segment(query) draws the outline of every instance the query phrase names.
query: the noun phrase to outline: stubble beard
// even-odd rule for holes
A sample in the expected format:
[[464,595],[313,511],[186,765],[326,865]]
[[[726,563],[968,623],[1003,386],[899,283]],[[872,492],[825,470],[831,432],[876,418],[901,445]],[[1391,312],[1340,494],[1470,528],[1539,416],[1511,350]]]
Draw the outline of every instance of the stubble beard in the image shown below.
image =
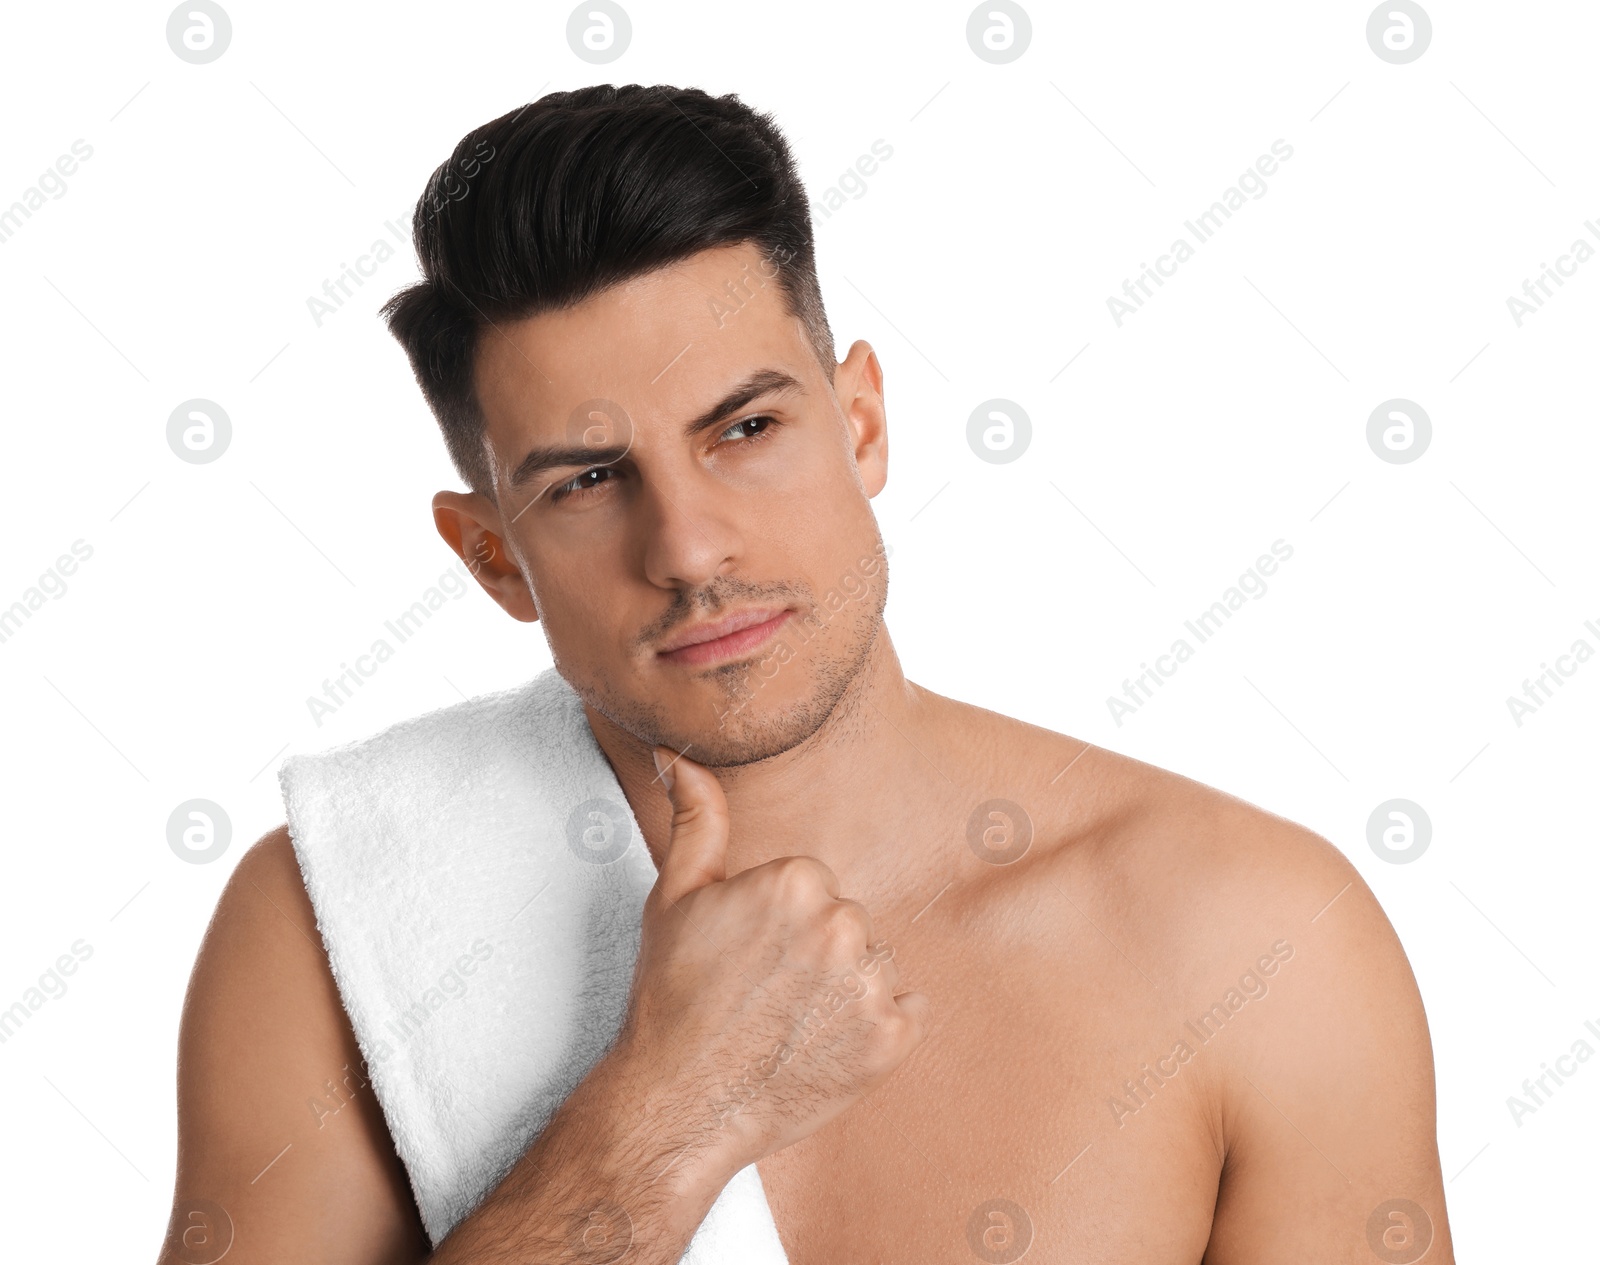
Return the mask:
[[[647,746],[665,745],[710,768],[734,768],[770,759],[817,737],[824,727],[841,737],[859,726],[868,667],[883,623],[887,586],[880,583],[869,602],[851,602],[849,622],[841,625],[842,611],[800,645],[789,643],[793,652],[787,662],[780,662],[776,643],[765,658],[720,666],[699,674],[699,680],[715,686],[719,698],[707,704],[702,725],[687,724],[661,705],[621,696],[604,679],[573,686],[583,702]],[[781,707],[762,706],[770,683],[796,673],[809,673],[810,687],[803,698]],[[779,636],[777,645],[803,624],[804,612],[797,612]],[[843,642],[831,649],[830,636]]]

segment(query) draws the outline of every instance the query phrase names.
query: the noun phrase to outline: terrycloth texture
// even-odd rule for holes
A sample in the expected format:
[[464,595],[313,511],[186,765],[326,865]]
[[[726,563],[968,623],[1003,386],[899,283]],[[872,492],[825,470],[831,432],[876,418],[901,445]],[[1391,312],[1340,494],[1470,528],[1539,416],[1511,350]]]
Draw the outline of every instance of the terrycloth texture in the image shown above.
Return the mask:
[[[288,826],[342,1000],[430,1239],[436,1245],[495,1188],[613,1039],[622,1021],[638,951],[642,905],[658,874],[630,809],[571,687],[551,668],[520,688],[478,697],[398,724],[377,735],[318,754],[291,756],[279,770]],[[750,1164],[723,1189],[681,1260],[689,1265],[788,1265],[757,1170]]]

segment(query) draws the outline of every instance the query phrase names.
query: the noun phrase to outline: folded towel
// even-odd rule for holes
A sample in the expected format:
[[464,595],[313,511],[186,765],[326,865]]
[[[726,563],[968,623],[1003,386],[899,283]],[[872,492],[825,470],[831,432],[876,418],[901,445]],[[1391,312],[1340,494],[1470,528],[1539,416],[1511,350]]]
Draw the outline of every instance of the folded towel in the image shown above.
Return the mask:
[[[290,756],[279,770],[288,827],[341,998],[366,1061],[366,1069],[434,1246],[494,1189],[609,1045],[622,1024],[639,945],[641,910],[657,872],[633,815],[572,688],[551,668],[520,688],[486,695],[402,722],[376,735],[317,754]],[[725,1186],[681,1260],[689,1265],[788,1265],[754,1163]]]

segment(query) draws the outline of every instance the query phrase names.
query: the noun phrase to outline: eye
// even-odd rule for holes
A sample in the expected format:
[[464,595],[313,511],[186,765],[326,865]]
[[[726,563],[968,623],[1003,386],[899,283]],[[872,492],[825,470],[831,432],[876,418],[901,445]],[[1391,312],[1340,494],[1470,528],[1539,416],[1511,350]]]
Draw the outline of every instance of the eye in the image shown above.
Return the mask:
[[[611,466],[595,466],[587,469],[572,479],[550,487],[546,494],[549,501],[555,503],[573,497],[584,499],[588,493],[598,490],[603,482],[612,480],[616,472]],[[753,415],[731,425],[718,436],[719,441],[744,439],[748,443],[762,442],[781,422],[769,415]]]
[[[742,420],[733,424],[718,437],[725,440],[730,437],[757,440],[765,437],[778,423],[775,418],[768,415],[756,415]],[[751,427],[759,427],[755,430],[746,429]]]
[[610,466],[598,466],[587,469],[572,479],[560,484],[554,485],[548,490],[548,498],[553,503],[574,495],[581,496],[596,489],[614,473]]

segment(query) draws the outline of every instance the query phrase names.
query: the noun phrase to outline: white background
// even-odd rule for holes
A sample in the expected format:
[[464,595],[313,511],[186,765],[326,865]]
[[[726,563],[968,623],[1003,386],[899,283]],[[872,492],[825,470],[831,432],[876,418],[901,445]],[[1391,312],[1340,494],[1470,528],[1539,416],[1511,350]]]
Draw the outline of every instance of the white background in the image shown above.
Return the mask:
[[[277,763],[527,677],[550,663],[539,628],[511,622],[476,589],[443,609],[320,727],[305,702],[448,569],[427,500],[457,482],[400,349],[373,313],[416,270],[407,246],[319,329],[305,300],[409,214],[426,178],[466,130],[545,92],[605,81],[698,85],[772,111],[793,142],[813,202],[880,138],[894,153],[817,231],[822,282],[839,348],[866,337],[886,366],[892,477],[874,507],[894,555],[888,620],[908,674],[921,684],[1185,773],[1309,826],[1338,844],[1380,897],[1416,969],[1436,1044],[1441,1163],[1463,1258],[1518,1260],[1591,1241],[1600,1059],[1517,1125],[1505,1100],[1599,1021],[1593,799],[1600,661],[1590,661],[1519,727],[1505,701],[1597,621],[1594,359],[1600,261],[1586,263],[1519,329],[1505,301],[1600,219],[1593,66],[1600,13],[1593,5],[1431,4],[1433,43],[1410,65],[1385,63],[1366,44],[1367,4],[1032,5],[1032,45],[1012,64],[986,64],[967,47],[967,4],[629,4],[633,43],[611,66],[585,64],[566,45],[566,4],[339,5],[231,2],[232,44],[217,62],[192,66],[168,49],[165,5],[12,6],[0,55],[0,209],[82,138],[94,154],[0,249],[7,487],[0,608],[20,598],[76,539],[94,554],[1,648],[9,816],[0,929],[0,1009],[82,938],[94,954],[0,1049],[7,1121],[3,1187],[14,1259],[153,1260],[173,1195],[176,1037],[186,975],[227,873],[250,842],[281,821]],[[1280,537],[1294,556],[1144,707],[1118,725],[1105,702]],[[1138,313],[1117,326],[1105,303],[1281,137],[1294,156]],[[1009,465],[980,462],[965,442],[968,413],[1000,396],[1032,417],[1032,446]],[[234,437],[214,464],[180,462],[165,441],[168,414],[195,396],[226,409]],[[1409,465],[1380,461],[1365,440],[1369,412],[1401,396],[1432,417],[1432,445]],[[224,806],[233,842],[214,864],[186,864],[167,846],[168,815],[197,796]],[[1393,865],[1367,846],[1368,814],[1396,796],[1424,807],[1434,838],[1416,862]]]

